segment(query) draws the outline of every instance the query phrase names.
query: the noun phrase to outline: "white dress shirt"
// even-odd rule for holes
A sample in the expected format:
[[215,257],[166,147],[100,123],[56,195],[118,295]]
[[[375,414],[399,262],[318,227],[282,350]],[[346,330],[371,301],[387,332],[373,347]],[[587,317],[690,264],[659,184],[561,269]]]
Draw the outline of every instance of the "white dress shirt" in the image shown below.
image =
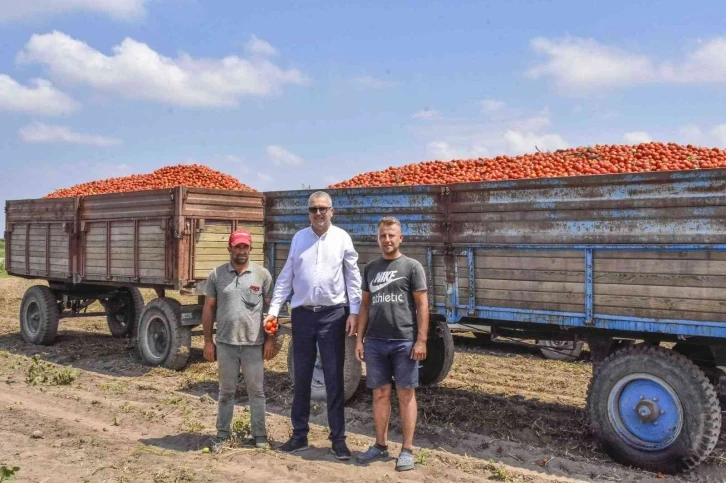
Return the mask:
[[361,277],[357,263],[358,257],[349,234],[341,228],[331,225],[326,233],[319,236],[309,227],[298,232],[293,236],[288,257],[277,279],[268,313],[277,316],[282,305],[292,292],[291,308],[307,305],[316,306],[325,306],[349,303],[351,314],[358,314],[360,306],[361,292]]

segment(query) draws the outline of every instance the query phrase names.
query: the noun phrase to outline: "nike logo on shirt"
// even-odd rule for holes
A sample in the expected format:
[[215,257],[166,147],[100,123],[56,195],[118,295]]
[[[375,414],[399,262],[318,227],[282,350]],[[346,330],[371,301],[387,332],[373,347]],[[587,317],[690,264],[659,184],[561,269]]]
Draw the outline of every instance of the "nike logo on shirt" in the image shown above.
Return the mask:
[[370,292],[373,293],[377,292],[391,283],[398,280],[405,278],[406,277],[400,277],[392,279],[379,284],[371,283],[370,284]]

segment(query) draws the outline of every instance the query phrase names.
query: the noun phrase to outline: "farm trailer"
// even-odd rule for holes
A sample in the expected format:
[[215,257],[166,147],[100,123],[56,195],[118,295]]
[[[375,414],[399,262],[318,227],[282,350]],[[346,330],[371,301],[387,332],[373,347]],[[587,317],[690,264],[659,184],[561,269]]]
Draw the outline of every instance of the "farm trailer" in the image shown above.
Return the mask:
[[[23,298],[19,315],[21,334],[26,341],[38,344],[53,344],[60,319],[84,317],[105,316],[113,337],[137,337],[140,354],[147,364],[181,370],[186,364],[190,353],[192,328],[201,323],[204,282],[212,268],[229,261],[228,236],[236,228],[247,228],[253,237],[252,261],[263,263],[263,199],[260,193],[178,187],[180,188],[68,198],[6,201],[6,268],[9,273],[18,277],[47,280],[49,286],[37,285],[29,288]],[[198,304],[184,305],[167,296],[167,289],[198,297]],[[153,288],[158,297],[145,304],[138,288]],[[97,300],[105,309],[101,312],[89,312],[87,308]]]
[[[661,472],[676,472],[694,468],[714,449],[721,429],[720,397],[726,397],[726,169],[711,170],[541,179],[430,186],[342,189],[330,190],[335,209],[333,223],[349,232],[359,253],[359,267],[380,256],[376,241],[377,223],[382,215],[394,215],[403,223],[403,253],[422,262],[428,279],[431,320],[427,359],[421,365],[420,380],[426,385],[444,380],[454,358],[451,327],[489,328],[495,336],[589,343],[595,370],[587,395],[587,413],[592,431],[609,455],[619,462]],[[266,260],[275,278],[285,262],[293,233],[307,225],[306,204],[311,191],[265,192]],[[352,394],[360,379],[361,367],[353,355],[354,339],[347,339],[346,394]],[[323,369],[318,367],[313,381],[313,397],[324,397]]]

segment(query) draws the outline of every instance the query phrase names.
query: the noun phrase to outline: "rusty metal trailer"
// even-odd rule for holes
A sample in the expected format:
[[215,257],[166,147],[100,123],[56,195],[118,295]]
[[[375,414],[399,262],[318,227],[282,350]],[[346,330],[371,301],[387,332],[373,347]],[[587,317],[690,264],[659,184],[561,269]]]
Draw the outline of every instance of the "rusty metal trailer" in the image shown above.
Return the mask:
[[[202,286],[211,269],[228,261],[227,240],[232,230],[244,227],[251,232],[253,240],[252,260],[263,264],[263,196],[259,193],[179,187],[171,189],[53,199],[12,200],[6,202],[6,270],[12,275],[25,278],[48,280],[48,286],[36,285],[27,290],[21,305],[20,316],[21,335],[26,341],[38,344],[52,344],[56,336],[59,320],[74,317],[106,316],[110,332],[116,337],[137,337],[140,354],[148,364],[180,369],[186,365],[191,344],[191,328],[201,322]],[[167,289],[200,297],[197,304],[183,305],[166,294]],[[139,288],[154,288],[158,297],[145,304]],[[91,313],[87,310],[97,300],[105,310]]]
[[[726,169],[692,171],[541,179],[429,186],[329,190],[335,209],[333,223],[350,232],[359,254],[360,266],[380,256],[376,242],[377,220],[384,214],[400,218],[404,235],[402,252],[421,261],[427,272],[432,320],[427,360],[421,366],[421,382],[434,383],[445,378],[453,359],[452,326],[490,327],[493,334],[511,337],[588,343],[595,369],[586,400],[591,431],[614,460],[655,471],[672,473],[696,467],[713,450],[721,431],[721,401],[726,394]],[[309,225],[305,208],[311,191],[265,192],[266,260],[275,277],[284,264],[293,232]],[[353,361],[346,360],[346,374],[360,370]],[[325,389],[321,376],[315,383]]]

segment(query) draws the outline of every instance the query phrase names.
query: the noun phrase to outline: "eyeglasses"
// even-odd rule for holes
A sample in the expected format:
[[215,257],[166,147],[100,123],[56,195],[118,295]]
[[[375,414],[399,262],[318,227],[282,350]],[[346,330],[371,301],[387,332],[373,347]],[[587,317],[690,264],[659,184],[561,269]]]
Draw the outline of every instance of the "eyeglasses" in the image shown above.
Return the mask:
[[326,214],[331,207],[308,207],[308,210],[310,214],[320,213],[322,214]]

